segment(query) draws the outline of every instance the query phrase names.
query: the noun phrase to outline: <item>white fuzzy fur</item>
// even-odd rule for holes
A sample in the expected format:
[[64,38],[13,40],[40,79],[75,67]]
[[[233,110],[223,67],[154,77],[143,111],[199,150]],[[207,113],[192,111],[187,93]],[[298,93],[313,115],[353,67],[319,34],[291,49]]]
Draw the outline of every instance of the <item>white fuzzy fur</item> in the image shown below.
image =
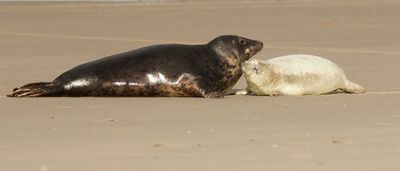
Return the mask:
[[[348,93],[361,93],[365,90],[360,86],[348,80],[343,70],[336,64],[326,59],[317,56],[297,54],[299,55],[291,55],[273,58],[269,60],[265,61],[252,60],[244,63],[242,67],[248,86],[247,91],[251,91],[255,95],[308,95],[312,94],[317,95],[329,93],[332,93],[337,90],[342,90]],[[241,91],[236,94],[246,94],[249,92]]]

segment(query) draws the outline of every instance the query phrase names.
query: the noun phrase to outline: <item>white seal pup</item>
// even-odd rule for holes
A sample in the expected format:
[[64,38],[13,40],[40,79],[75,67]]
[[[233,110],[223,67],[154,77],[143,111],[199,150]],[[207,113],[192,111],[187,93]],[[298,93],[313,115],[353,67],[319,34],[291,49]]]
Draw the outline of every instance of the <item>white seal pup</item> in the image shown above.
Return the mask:
[[236,92],[236,94],[241,95],[252,93],[254,95],[268,95],[272,96],[287,95],[314,95],[329,94],[338,92],[353,93],[364,93],[365,91],[363,87],[348,80],[343,70],[336,64],[329,60],[317,56],[296,54],[294,55],[283,56],[270,59],[266,61],[253,60],[244,62],[242,68],[248,87],[244,90]]

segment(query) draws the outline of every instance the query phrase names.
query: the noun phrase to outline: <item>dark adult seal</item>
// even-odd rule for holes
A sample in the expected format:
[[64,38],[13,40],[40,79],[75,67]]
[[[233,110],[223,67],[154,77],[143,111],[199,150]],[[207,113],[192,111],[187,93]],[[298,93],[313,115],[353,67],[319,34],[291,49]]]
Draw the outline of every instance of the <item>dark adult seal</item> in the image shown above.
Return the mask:
[[80,65],[60,75],[53,82],[45,82],[31,83],[14,89],[12,94],[8,95],[10,97],[28,97],[51,96],[159,96],[194,97],[222,97],[238,80],[242,76],[241,64],[248,59],[261,50],[263,46],[262,42],[233,35],[225,35],[216,38],[208,43],[200,45],[166,44],[149,46],[131,51],[106,57]]

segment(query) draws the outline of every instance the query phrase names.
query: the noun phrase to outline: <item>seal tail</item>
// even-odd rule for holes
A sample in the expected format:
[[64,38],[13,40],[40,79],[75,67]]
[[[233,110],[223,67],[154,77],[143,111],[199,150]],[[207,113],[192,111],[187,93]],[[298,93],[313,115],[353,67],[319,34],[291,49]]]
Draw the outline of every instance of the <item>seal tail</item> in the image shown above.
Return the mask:
[[49,96],[53,96],[59,94],[60,94],[65,91],[64,90],[63,87],[52,82],[36,82],[38,83],[33,83],[27,84],[21,87],[13,89],[13,92],[10,94],[6,96],[10,97],[32,97]]
[[341,91],[347,92],[345,93],[358,94],[365,93],[366,92],[364,88],[360,85],[356,83],[352,82],[348,80],[345,80],[345,87],[341,89],[343,90]]

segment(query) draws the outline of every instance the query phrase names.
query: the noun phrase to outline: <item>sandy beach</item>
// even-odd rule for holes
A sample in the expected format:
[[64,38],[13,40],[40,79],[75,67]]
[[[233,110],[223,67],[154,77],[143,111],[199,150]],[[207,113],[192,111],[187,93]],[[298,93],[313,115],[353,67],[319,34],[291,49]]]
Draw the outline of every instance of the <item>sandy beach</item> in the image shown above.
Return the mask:
[[[371,0],[298,0],[254,0],[236,1],[178,1],[154,3],[107,2],[4,2],[0,4],[0,171],[222,171],[267,171],[396,171],[400,170],[400,1],[390,0],[375,1]],[[319,96],[265,97],[247,96],[227,96],[223,99],[179,98],[96,98],[92,97],[76,98],[6,98],[13,88],[31,82],[52,80],[63,72],[79,64],[99,58],[153,44],[168,43],[198,44],[207,42],[220,34],[237,34],[264,42],[264,48],[254,59],[267,59],[277,56],[292,54],[310,54],[322,56],[335,62],[343,68],[349,79],[364,86],[368,93],[360,95],[339,94]],[[233,89],[239,90],[247,87],[243,77]]]

